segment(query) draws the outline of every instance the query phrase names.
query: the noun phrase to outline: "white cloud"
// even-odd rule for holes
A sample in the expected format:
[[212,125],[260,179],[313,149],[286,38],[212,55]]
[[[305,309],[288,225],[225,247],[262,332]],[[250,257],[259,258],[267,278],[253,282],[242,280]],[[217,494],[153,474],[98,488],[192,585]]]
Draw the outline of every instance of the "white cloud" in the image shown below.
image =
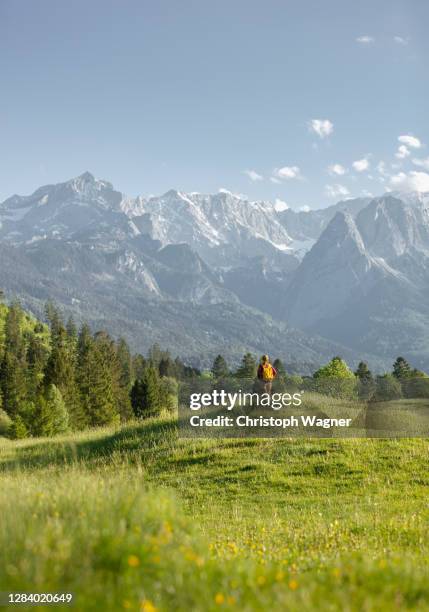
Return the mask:
[[429,174],[425,172],[416,171],[412,171],[407,173],[401,172],[391,177],[390,182],[390,188],[400,191],[406,191],[429,192]]
[[302,205],[304,206],[301,206],[298,210],[301,212],[310,212],[311,208],[307,205]]
[[325,186],[325,193],[328,197],[333,198],[343,197],[347,197],[351,194],[350,193],[347,187],[343,185],[339,184],[331,184]]
[[403,144],[399,146],[397,151],[395,155],[396,158],[400,159],[404,159],[410,155],[410,152],[407,146]]
[[330,120],[326,119],[313,119],[308,122],[308,126],[310,131],[316,134],[322,139],[332,134],[334,128],[333,124]]
[[282,182],[279,179],[273,176],[271,178],[270,176],[270,181],[275,184],[279,184]]
[[377,170],[380,175],[384,176],[387,174],[386,170],[386,166],[385,162],[381,160],[377,165]]
[[394,42],[400,45],[404,46],[408,45],[409,41],[409,39],[401,37],[402,36],[394,36],[393,41],[394,39]]
[[398,141],[406,146],[411,148],[415,148],[419,149],[422,145],[420,139],[414,136],[410,135],[402,135],[398,137]]
[[329,174],[334,175],[342,176],[343,175],[347,172],[346,168],[340,164],[333,164],[328,167],[328,170]]
[[240,193],[235,193],[225,188],[219,188],[218,192],[224,194],[230,195],[236,198],[243,200],[248,200],[248,196],[244,194]]
[[289,207],[286,202],[276,197],[274,205],[275,210],[279,212],[289,209]]
[[292,179],[297,179],[301,178],[300,168],[296,166],[286,166],[276,169],[274,169],[273,173],[275,178],[287,180]]
[[263,176],[258,173],[254,170],[244,170],[244,172],[252,182],[262,181],[263,180]]
[[429,157],[428,157],[424,159],[414,158],[412,159],[412,163],[417,166],[419,167],[423,167],[424,169],[429,170]]
[[374,197],[373,193],[368,190],[364,189],[363,191],[362,189],[362,196],[367,197],[372,197],[370,198]]
[[363,158],[359,160],[354,161],[352,165],[354,170],[358,172],[362,172],[369,169],[369,161],[367,158]]
[[360,36],[355,39],[356,41],[357,42],[361,44],[368,45],[374,43],[375,41],[374,37],[367,35],[363,35],[361,36]]

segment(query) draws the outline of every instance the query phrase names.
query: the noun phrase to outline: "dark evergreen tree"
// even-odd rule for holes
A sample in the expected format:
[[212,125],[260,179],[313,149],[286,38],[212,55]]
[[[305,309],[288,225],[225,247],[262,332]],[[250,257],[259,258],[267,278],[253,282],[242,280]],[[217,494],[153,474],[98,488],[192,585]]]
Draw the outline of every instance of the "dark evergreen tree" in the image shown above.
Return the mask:
[[142,379],[136,380],[133,386],[131,394],[131,399],[134,415],[139,418],[158,414],[162,407],[162,395],[158,373],[157,369],[150,365],[145,371]]
[[55,385],[60,392],[65,403],[70,417],[70,424],[73,429],[83,429],[87,423],[81,401],[77,380],[77,365],[76,342],[68,336],[67,331],[63,325],[61,319],[58,317],[51,332],[51,352],[46,366],[44,383],[47,390],[51,385]]
[[138,354],[133,357],[132,361],[133,381],[142,378],[145,370],[147,366],[147,361],[143,355]]
[[23,313],[18,303],[14,303],[9,308],[6,317],[4,335],[4,350],[0,376],[2,394],[3,398],[4,409],[13,419],[18,415],[20,406],[25,400],[27,396],[27,383],[26,370],[27,366],[26,357],[26,348],[22,328]]
[[273,365],[277,372],[277,377],[280,378],[286,378],[286,371],[283,363],[281,359],[280,358],[276,358],[273,363]]
[[176,369],[174,361],[171,358],[169,354],[164,354],[160,361],[159,366],[159,373],[161,377],[174,377],[176,373]]
[[367,363],[363,361],[361,361],[358,365],[358,366],[355,372],[355,376],[362,382],[369,382],[373,380],[373,376],[371,372],[368,367]]
[[43,383],[44,372],[49,356],[49,352],[45,344],[41,338],[35,334],[31,334],[28,340],[27,351],[27,392],[28,397],[31,401],[35,402],[40,392],[41,387]]
[[227,363],[223,356],[219,354],[214,360],[211,371],[212,371],[213,376],[216,380],[224,378],[228,376],[229,372],[228,368]]
[[395,378],[399,380],[410,377],[411,375],[411,368],[408,362],[404,358],[400,356],[396,360],[393,365],[393,371],[392,373]]
[[119,422],[118,392],[119,388],[119,370],[114,343],[106,333],[100,332],[89,342],[85,339],[86,346],[82,354],[82,360],[79,365],[79,378],[82,401],[90,424],[95,426]]
[[[116,393],[117,397],[117,406],[122,421],[126,421],[132,417],[132,410],[130,398],[130,393],[133,376],[133,364],[131,354],[127,342],[121,338],[116,344],[116,355],[114,360],[118,365],[118,385]],[[114,362],[112,367],[116,367]]]
[[238,378],[249,379],[254,379],[256,376],[257,366],[255,358],[252,354],[248,352],[243,356],[241,364],[236,374]]

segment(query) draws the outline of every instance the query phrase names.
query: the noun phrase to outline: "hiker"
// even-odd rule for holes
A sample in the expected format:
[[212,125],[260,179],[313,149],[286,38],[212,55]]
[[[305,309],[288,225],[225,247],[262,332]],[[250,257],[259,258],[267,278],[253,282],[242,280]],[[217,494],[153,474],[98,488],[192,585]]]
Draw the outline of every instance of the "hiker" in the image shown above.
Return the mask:
[[272,382],[277,375],[277,371],[270,363],[268,355],[263,355],[257,372],[257,377],[261,382],[263,386],[265,393],[271,394],[272,386]]

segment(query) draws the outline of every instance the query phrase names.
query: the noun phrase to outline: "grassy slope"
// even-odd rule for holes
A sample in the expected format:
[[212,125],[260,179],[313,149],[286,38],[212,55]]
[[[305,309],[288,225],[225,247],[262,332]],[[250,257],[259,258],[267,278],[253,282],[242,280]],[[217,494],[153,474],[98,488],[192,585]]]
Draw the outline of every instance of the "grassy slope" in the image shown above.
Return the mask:
[[64,438],[0,443],[0,589],[74,590],[80,609],[116,610],[121,609],[206,610],[217,609],[364,610],[429,609],[428,532],[429,523],[427,462],[429,446],[428,440],[256,440],[201,441],[179,440],[171,420],[158,419],[116,430],[100,430]]

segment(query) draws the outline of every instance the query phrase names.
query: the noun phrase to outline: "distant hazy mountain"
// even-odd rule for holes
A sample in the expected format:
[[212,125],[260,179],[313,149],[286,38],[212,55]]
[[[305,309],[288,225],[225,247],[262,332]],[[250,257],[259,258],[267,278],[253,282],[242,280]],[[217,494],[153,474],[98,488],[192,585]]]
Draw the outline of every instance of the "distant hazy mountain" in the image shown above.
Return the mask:
[[328,208],[306,212],[278,211],[269,201],[252,202],[227,192],[210,195],[172,191],[158,197],[128,197],[88,172],[63,184],[43,186],[30,196],[13,196],[0,205],[0,284],[10,296],[19,295],[26,306],[39,313],[45,299],[54,298],[68,312],[128,337],[136,350],[146,350],[155,340],[195,363],[207,364],[216,352],[222,352],[235,361],[244,350],[271,351],[289,361],[316,365],[336,352],[353,361],[366,356],[373,365],[384,364],[400,351],[429,367],[427,295],[429,234],[427,195],[393,194],[374,199],[364,198],[344,201]]
[[316,332],[357,350],[364,350],[386,356],[403,353],[422,367],[429,367],[429,199],[414,195],[400,198],[397,194],[374,199],[353,218],[348,212],[338,212],[328,225],[317,242],[295,271],[285,297],[285,319],[311,332]]

